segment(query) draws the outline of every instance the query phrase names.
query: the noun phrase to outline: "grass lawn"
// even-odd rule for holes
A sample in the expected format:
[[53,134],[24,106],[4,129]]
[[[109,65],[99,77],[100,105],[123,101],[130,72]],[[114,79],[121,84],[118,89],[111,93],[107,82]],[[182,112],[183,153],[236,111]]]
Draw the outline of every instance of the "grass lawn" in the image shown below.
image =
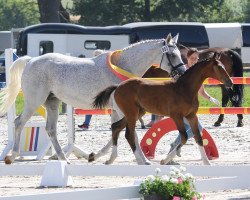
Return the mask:
[[[219,86],[205,86],[206,91],[213,97],[221,101],[221,90]],[[242,107],[250,107],[250,85],[245,85],[244,88],[244,98]],[[200,107],[215,107],[217,106],[207,100],[200,96],[199,97]],[[250,72],[245,72],[244,75],[244,77],[250,77]]]

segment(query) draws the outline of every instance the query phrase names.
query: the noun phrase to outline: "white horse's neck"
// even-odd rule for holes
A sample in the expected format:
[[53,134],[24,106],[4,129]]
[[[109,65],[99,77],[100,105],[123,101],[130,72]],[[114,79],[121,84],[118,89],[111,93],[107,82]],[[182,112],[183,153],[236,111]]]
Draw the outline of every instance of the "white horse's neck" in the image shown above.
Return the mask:
[[120,59],[115,64],[121,68],[136,75],[141,77],[152,64],[156,64],[156,63],[160,64],[162,56],[161,48],[163,45],[163,40],[147,40],[149,41],[145,41],[138,43],[137,43],[126,48],[121,52]]

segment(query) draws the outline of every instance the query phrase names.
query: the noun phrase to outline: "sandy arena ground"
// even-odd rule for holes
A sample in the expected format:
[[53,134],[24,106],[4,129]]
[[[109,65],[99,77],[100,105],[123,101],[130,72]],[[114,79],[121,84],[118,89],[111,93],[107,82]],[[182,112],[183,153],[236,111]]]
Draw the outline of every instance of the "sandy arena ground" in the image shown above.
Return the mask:
[[[250,116],[245,114],[244,119],[245,126],[242,128],[235,128],[237,120],[236,115],[226,115],[223,125],[217,129],[211,125],[216,121],[217,116],[213,115],[200,115],[199,118],[204,126],[213,137],[219,150],[220,158],[212,161],[212,165],[250,165]],[[73,177],[74,183],[72,187],[64,188],[39,188],[41,177],[37,176],[10,176],[0,177],[0,197],[17,195],[54,192],[59,191],[67,191],[78,190],[88,188],[103,188],[121,186],[128,186],[133,184],[134,180],[142,177]],[[110,116],[93,116],[90,130],[84,131],[78,129],[77,124],[82,123],[84,116],[76,116],[75,120],[76,122],[76,144],[89,153],[93,151],[96,152],[103,147],[110,138],[111,133],[110,128]],[[182,165],[202,165],[198,149],[193,140],[190,140],[182,149],[182,157],[174,160]],[[247,190],[234,190],[220,191],[205,193],[206,199],[216,200],[229,199],[250,199],[250,188]],[[119,165],[135,165],[135,159],[122,133],[119,141],[118,152],[120,156],[117,159],[114,164]],[[156,150],[156,156],[152,161],[153,164],[159,164],[160,160],[165,157],[169,150],[169,144],[172,142],[178,133],[175,131],[161,139]],[[59,115],[58,136],[61,146],[65,146],[67,142],[66,136],[67,132],[66,115]],[[1,153],[7,143],[7,120],[5,116],[0,119],[0,151]],[[90,164],[85,160],[77,160],[74,156],[70,156],[71,164],[78,163],[89,165],[94,165],[103,164],[108,157],[106,156]],[[142,138],[146,131],[139,128],[139,123],[137,127],[137,132],[140,139]],[[16,165],[22,165],[26,163],[41,163],[36,161],[29,161],[16,161]],[[149,121],[150,115],[144,117],[146,123]],[[4,163],[0,161],[0,169]],[[47,161],[45,158],[42,163]]]

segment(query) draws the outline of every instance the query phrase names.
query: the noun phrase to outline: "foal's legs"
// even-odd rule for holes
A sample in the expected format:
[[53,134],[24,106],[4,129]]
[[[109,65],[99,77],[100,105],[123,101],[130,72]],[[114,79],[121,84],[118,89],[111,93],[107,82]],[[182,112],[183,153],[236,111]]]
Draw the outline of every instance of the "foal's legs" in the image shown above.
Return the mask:
[[[113,135],[117,134],[117,139],[118,141],[119,134],[122,129],[125,128],[126,124],[126,120],[125,120],[124,116],[118,108],[117,105],[114,109],[114,106],[112,111],[111,118],[111,123],[112,123],[111,127],[112,133],[112,137],[104,147],[100,150],[99,150],[97,154],[93,153],[94,152],[90,153],[88,161],[91,162],[98,159],[98,158],[103,156],[107,154],[109,149],[112,147],[113,141]],[[114,157],[116,155],[114,154],[113,154]],[[110,155],[112,156],[112,154]]]
[[145,129],[146,127],[144,123],[144,121],[141,116],[139,119],[141,125],[141,129]]
[[141,165],[145,165],[143,164],[149,165],[152,163],[147,159],[142,150],[140,146],[138,136],[135,131],[136,121],[146,114],[145,110],[141,107],[138,107],[138,105],[134,105],[134,107],[131,107],[128,112],[128,113],[125,114],[127,119],[127,125],[125,134],[125,138],[126,138],[135,156],[138,164]]
[[118,139],[121,131],[126,127],[126,123],[127,123],[125,118],[121,119],[120,121],[113,123],[111,127],[112,131],[112,150],[109,160],[106,161],[105,164],[112,164],[117,157],[118,155],[117,151]]
[[198,127],[198,119],[196,115],[191,115],[187,116],[187,118],[191,127],[192,131],[194,134],[196,143],[197,143],[199,148],[202,159],[204,164],[206,165],[210,165],[210,163],[207,156],[203,145],[203,141],[202,138],[201,133]]
[[178,150],[185,144],[188,138],[187,135],[183,120],[183,117],[181,116],[177,116],[179,117],[172,117],[175,122],[176,125],[180,135],[181,135],[181,143],[175,146],[172,150],[173,151],[170,151],[165,159],[161,160],[160,164],[167,164],[173,160],[176,155]]
[[91,162],[98,159],[99,158],[107,154],[109,149],[113,146],[111,156],[110,154],[110,159],[105,162],[105,164],[112,164],[116,158],[117,156],[117,143],[120,132],[124,129],[126,125],[126,121],[125,118],[124,118],[119,121],[112,124],[111,127],[112,133],[112,137],[104,147],[100,150],[99,150],[97,154],[96,154],[92,152],[89,156],[89,157],[88,161]]
[[127,117],[128,121],[128,124],[127,124],[125,136],[134,154],[138,164],[141,165],[148,165],[152,164],[150,162],[145,156],[140,147],[138,137],[135,131],[136,120],[137,119],[133,117],[135,116],[129,116],[131,117]]
[[60,100],[54,96],[49,96],[46,101],[44,105],[45,105],[47,113],[46,128],[46,130],[49,136],[55,150],[59,160],[65,160],[69,163],[58,141],[57,136],[57,125],[59,110],[59,106]]

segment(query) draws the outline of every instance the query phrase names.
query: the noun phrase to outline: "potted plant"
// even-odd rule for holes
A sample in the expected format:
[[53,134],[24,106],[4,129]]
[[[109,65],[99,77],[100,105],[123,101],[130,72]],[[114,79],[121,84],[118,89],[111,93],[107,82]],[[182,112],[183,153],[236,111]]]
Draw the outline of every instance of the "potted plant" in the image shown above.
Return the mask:
[[158,167],[156,170],[156,175],[151,175],[146,178],[140,185],[139,193],[142,195],[142,199],[147,200],[196,200],[201,199],[201,194],[198,193],[195,188],[194,183],[194,177],[189,173],[183,174],[183,172],[187,169],[184,167],[180,167],[179,169],[174,166],[170,168],[171,170],[168,174],[164,175],[160,175],[161,171]]

